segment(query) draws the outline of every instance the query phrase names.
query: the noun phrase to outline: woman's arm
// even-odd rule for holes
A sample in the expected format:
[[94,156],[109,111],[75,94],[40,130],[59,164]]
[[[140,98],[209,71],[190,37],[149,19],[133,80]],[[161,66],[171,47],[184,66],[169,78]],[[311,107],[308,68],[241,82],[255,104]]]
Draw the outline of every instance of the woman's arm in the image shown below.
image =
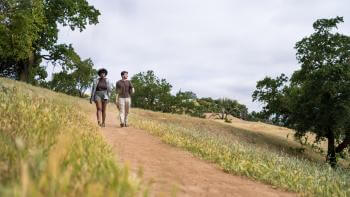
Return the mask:
[[95,93],[96,89],[96,80],[94,80],[93,83],[91,91],[90,103],[92,103]]

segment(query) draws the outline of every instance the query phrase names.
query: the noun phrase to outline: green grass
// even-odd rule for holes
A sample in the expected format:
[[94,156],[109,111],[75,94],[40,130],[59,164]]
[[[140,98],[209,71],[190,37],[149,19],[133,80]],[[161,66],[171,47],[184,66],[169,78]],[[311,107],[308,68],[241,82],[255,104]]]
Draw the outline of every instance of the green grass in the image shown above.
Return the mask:
[[82,106],[87,106],[87,102],[77,98],[71,97],[10,80],[0,78],[0,196],[133,196],[142,194],[140,178],[130,175],[127,168],[116,163],[114,155],[99,133],[98,128],[89,121],[86,110]]
[[297,157],[296,153],[291,154],[288,149],[279,148],[282,144],[275,144],[269,145],[269,138],[264,138],[266,145],[263,145],[260,138],[264,136],[262,136],[244,131],[209,120],[205,120],[181,115],[175,115],[159,113],[135,109],[132,114],[131,121],[133,126],[145,130],[154,135],[160,137],[166,143],[182,148],[191,152],[199,157],[217,164],[226,172],[236,175],[246,176],[252,179],[272,185],[285,190],[296,192],[306,196],[350,196],[350,171],[342,169],[334,170],[324,163],[317,162],[301,157]]

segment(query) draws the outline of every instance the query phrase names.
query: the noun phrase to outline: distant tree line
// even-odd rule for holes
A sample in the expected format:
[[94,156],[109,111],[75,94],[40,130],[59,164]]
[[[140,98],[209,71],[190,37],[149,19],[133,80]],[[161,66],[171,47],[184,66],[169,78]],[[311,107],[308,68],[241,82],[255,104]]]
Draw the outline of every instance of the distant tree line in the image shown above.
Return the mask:
[[218,99],[206,98],[198,98],[194,92],[190,91],[179,91],[174,95],[171,94],[172,85],[165,80],[167,79],[161,79],[154,74],[154,71],[148,71],[139,73],[133,76],[131,80],[135,88],[136,92],[132,97],[134,107],[169,113],[182,114],[186,114],[197,117],[205,117],[206,112],[216,115],[221,119],[227,119],[229,115],[244,119],[248,119],[248,110],[245,105],[238,103],[238,101],[227,98]]

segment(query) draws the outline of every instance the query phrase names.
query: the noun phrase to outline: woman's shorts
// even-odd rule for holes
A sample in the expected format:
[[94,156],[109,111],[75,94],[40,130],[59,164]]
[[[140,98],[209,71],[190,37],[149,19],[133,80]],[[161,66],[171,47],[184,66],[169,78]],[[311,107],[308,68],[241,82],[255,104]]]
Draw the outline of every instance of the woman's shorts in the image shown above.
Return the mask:
[[108,100],[107,91],[97,91],[96,90],[95,95],[94,101],[102,101],[107,102]]

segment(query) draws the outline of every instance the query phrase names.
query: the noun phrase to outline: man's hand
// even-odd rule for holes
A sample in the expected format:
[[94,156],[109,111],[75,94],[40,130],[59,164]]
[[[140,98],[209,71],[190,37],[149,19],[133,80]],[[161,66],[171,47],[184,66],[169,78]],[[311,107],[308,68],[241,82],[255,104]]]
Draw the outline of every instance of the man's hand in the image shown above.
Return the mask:
[[120,109],[119,106],[118,98],[116,98],[115,103],[118,109]]

